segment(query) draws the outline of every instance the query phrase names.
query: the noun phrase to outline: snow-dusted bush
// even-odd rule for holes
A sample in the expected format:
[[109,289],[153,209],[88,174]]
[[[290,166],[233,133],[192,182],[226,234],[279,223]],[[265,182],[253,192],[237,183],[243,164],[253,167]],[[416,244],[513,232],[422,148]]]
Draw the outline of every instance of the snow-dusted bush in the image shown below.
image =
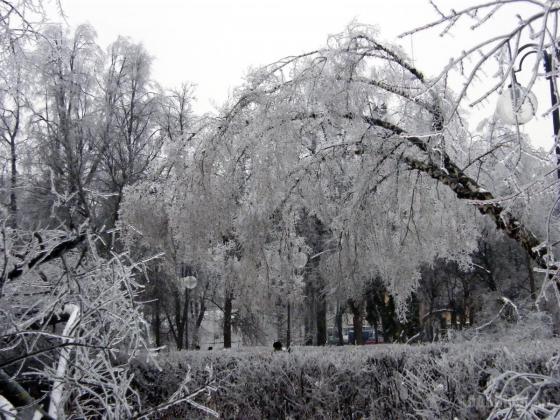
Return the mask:
[[[195,399],[198,403],[206,405],[227,418],[398,418],[409,416],[425,418],[484,418],[496,408],[496,393],[490,388],[500,376],[510,371],[527,372],[537,375],[554,375],[548,362],[560,342],[553,340],[518,342],[512,341],[491,341],[468,342],[459,344],[434,344],[417,346],[385,345],[366,347],[309,348],[301,347],[294,348],[291,353],[273,352],[269,348],[241,349],[234,351],[202,351],[162,353],[158,359],[163,372],[157,372],[139,363],[135,364],[137,386],[147,405],[155,405],[168,398],[188,371],[191,375],[190,392],[207,386],[211,374],[214,393],[203,392]],[[167,414],[181,417],[198,418],[205,414],[186,404],[173,407]],[[548,391],[539,398],[547,398],[548,406],[559,406],[560,398]]]

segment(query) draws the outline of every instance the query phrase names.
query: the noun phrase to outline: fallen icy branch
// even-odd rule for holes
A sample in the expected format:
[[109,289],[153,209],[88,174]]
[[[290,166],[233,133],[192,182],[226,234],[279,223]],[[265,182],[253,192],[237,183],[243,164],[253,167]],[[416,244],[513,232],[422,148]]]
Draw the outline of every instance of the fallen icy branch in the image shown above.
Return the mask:
[[[64,389],[64,378],[71,349],[70,347],[64,347],[61,351],[56,372],[56,378],[53,383],[53,387],[51,392],[49,408],[48,414],[54,418],[59,418],[59,414],[63,413],[62,397]],[[79,319],[80,311],[79,305],[71,304],[66,304],[62,312],[71,315],[63,331],[63,343],[71,343],[74,341],[71,335]]]
[[11,420],[16,418],[17,412],[13,404],[0,394],[0,416],[2,416],[2,418],[7,420]]

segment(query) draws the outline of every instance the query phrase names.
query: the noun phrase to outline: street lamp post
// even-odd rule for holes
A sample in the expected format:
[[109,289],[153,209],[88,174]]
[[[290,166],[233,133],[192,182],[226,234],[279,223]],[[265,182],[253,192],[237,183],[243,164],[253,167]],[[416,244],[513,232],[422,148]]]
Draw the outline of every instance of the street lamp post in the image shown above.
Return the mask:
[[[536,113],[537,103],[535,95],[517,83],[516,77],[516,73],[522,70],[523,61],[530,55],[539,53],[541,47],[536,44],[526,44],[518,49],[517,58],[522,51],[529,49],[521,58],[517,69],[513,69],[512,74],[512,85],[505,90],[501,95],[498,101],[496,113],[504,122],[512,124],[523,124],[531,120]],[[560,145],[558,141],[558,137],[560,129],[560,114],[557,108],[558,104],[558,98],[555,87],[555,76],[553,73],[553,56],[547,50],[543,50],[543,61],[546,77],[549,82],[552,112],[553,131],[554,135],[557,170],[557,176],[560,181]]]
[[551,105],[553,109],[552,114],[553,125],[555,146],[555,150],[557,162],[557,176],[560,180],[560,146],[558,140],[558,136],[560,129],[560,114],[557,106],[558,104],[558,98],[556,92],[555,85],[552,72],[553,71],[552,64],[552,55],[545,50],[544,53],[544,64],[546,76],[549,82],[550,93],[551,97]]
[[[189,349],[188,332],[189,314],[190,292],[193,289],[197,286],[198,281],[196,277],[192,275],[188,275],[179,278],[179,284],[185,288],[185,315],[184,319],[185,327],[184,325],[185,339],[185,349],[187,350]],[[181,267],[182,274],[184,274],[184,267]]]
[[[521,87],[517,82],[516,77],[516,73],[522,70],[523,61],[531,54],[538,54],[541,48],[538,44],[526,44],[518,49],[517,58],[522,51],[529,49],[525,54],[521,56],[517,70],[513,69],[512,76],[512,84],[513,88],[520,87],[519,92],[523,95],[515,97],[515,91],[510,92],[504,91],[499,99],[497,109],[497,114],[503,121],[515,124],[521,124],[527,122],[535,115],[537,103],[534,94]],[[557,179],[560,180],[560,146],[559,142],[560,126],[560,113],[558,109],[558,96],[556,92],[555,81],[556,76],[553,72],[553,56],[545,49],[542,50],[543,56],[543,61],[546,78],[549,82],[549,86],[551,102],[553,130],[557,169]],[[529,276],[531,296],[534,301],[536,297],[534,279],[531,271]],[[560,214],[560,210],[557,203],[552,213],[557,216]],[[531,112],[522,112],[523,108],[527,111],[528,105],[524,102],[528,102]],[[523,122],[518,119],[518,114],[523,114]],[[507,106],[508,99],[512,105]],[[519,103],[522,99],[524,103]],[[515,119],[511,122],[512,117]],[[525,120],[525,116],[529,117]],[[528,262],[529,257],[527,253]]]

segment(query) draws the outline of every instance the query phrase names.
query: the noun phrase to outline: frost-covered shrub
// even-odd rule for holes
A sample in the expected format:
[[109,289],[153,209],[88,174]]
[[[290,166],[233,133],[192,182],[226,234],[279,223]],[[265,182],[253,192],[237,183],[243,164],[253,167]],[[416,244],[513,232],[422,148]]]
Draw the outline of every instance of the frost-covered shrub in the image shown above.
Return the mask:
[[[434,344],[417,346],[391,345],[363,347],[309,348],[294,348],[291,353],[276,352],[263,348],[222,351],[177,352],[160,354],[159,361],[162,371],[157,372],[139,363],[135,365],[137,385],[145,404],[153,406],[168,398],[190,369],[190,392],[207,385],[212,371],[212,383],[217,390],[211,394],[204,392],[194,400],[217,411],[225,418],[376,418],[397,419],[410,415],[423,418],[482,418],[488,416],[494,408],[492,399],[483,394],[496,377],[508,371],[527,372],[544,375],[552,375],[547,363],[560,343],[556,340],[535,341],[526,343],[506,342],[470,342],[458,344]],[[178,417],[202,418],[206,415],[191,405],[176,405],[165,414]],[[551,404],[559,404],[552,395],[547,393]]]
[[130,261],[126,253],[101,256],[98,252],[100,237],[84,229],[80,234],[59,230],[28,231],[9,229],[0,221],[0,236],[3,242],[3,277],[0,284],[0,393],[20,411],[27,405],[38,414],[59,418],[76,415],[82,418],[94,418],[102,415],[113,418],[132,417],[140,408],[138,397],[130,385],[132,379],[129,361],[139,354],[149,355],[147,327],[138,298],[142,288],[138,281],[144,265]]
[[493,409],[490,417],[502,419],[517,418],[540,418],[553,419],[560,418],[560,355],[556,354],[547,363],[542,372],[518,371],[507,371],[492,378],[485,394],[488,399],[492,403]]

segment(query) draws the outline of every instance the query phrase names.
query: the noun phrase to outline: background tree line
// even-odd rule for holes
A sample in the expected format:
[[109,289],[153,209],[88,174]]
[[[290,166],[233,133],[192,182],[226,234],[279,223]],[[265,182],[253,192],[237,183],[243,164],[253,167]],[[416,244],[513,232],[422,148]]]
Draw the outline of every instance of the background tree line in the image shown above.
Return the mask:
[[[139,255],[165,254],[150,270],[146,299],[152,300],[148,311],[159,343],[162,327],[178,348],[195,346],[205,311],[218,308],[224,315],[223,345],[231,345],[231,328],[240,328],[250,342],[263,342],[275,336],[286,340],[288,306],[294,332],[305,331],[299,342],[321,344],[327,342],[327,326],[340,325],[342,312],[352,313],[358,330],[365,316],[377,325],[401,325],[398,318],[422,305],[429,308],[426,319],[418,319],[409,335],[419,332],[422,325],[448,310],[460,325],[470,324],[485,305],[478,297],[486,289],[499,295],[504,287],[512,297],[528,297],[508,285],[525,279],[506,274],[510,266],[528,258],[512,253],[498,263],[488,253],[512,245],[490,233],[493,228],[409,162],[418,157],[403,140],[391,141],[389,132],[372,121],[381,119],[432,137],[426,153],[430,162],[438,161],[437,148],[451,144],[455,160],[476,171],[480,183],[505,196],[526,174],[512,171],[512,153],[522,149],[526,154],[514,164],[529,166],[531,178],[550,169],[525,140],[517,141],[515,132],[494,121],[490,131],[467,147],[461,142],[470,135],[453,114],[445,123],[447,109],[435,93],[427,92],[412,106],[408,94],[422,91],[421,73],[408,65],[401,51],[378,46],[370,28],[356,27],[332,38],[334,47],[278,63],[254,72],[218,116],[195,116],[191,109],[194,91],[188,84],[166,91],[150,78],[151,57],[141,45],[120,37],[104,51],[95,41],[95,30],[84,24],[71,33],[59,25],[47,25],[35,44],[4,63],[5,75],[15,81],[4,96],[3,113],[5,160],[3,181],[8,219],[13,227],[61,227],[72,230],[86,222],[93,230],[105,232],[103,250],[122,249],[115,226],[123,227],[130,244]],[[180,264],[189,264],[200,280],[189,307],[177,281]],[[546,195],[516,206],[540,221],[551,199]],[[529,280],[534,301],[538,286],[526,260],[524,272]],[[305,267],[295,268],[293,260],[299,252],[309,257]],[[290,82],[278,82],[289,67],[295,72]],[[372,311],[371,293],[384,296]],[[381,314],[387,298],[391,303],[383,323]],[[387,340],[398,338],[402,329],[397,335],[386,331]],[[505,176],[505,183],[494,184],[495,177]],[[443,132],[433,132],[437,124],[445,124]],[[192,331],[190,345],[183,330]],[[456,268],[442,271],[437,265]],[[378,78],[364,76],[371,70]]]

